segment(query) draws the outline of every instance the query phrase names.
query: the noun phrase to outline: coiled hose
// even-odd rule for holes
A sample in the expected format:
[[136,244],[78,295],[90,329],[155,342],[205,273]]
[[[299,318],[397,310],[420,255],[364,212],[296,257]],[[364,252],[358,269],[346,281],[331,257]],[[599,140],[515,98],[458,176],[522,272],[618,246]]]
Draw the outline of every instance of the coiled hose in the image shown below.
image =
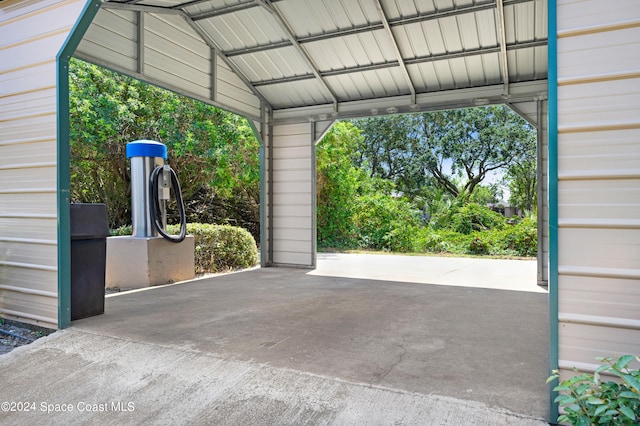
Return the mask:
[[163,229],[159,196],[158,192],[159,184],[159,180],[163,172],[164,166],[158,166],[152,171],[150,178],[150,210],[152,221],[157,230],[163,237],[169,241],[176,243],[182,242],[186,236],[186,216],[180,187],[177,176],[174,170],[169,168],[171,179],[171,184],[175,197],[180,217],[180,231],[178,235],[170,235]]

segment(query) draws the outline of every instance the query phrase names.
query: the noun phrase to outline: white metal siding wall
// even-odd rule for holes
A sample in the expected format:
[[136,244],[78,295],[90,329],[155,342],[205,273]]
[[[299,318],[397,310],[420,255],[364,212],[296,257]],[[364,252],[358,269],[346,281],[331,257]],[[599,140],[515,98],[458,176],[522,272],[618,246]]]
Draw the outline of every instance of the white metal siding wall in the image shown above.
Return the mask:
[[584,370],[592,370],[598,362],[593,359],[600,356],[640,353],[640,3],[636,0],[621,0],[614,2],[603,0],[559,0],[557,9],[558,37],[558,229],[559,365],[566,370],[576,366]]
[[272,149],[272,177],[271,188],[272,200],[271,209],[273,255],[272,262],[275,264],[311,267],[315,265],[315,171],[315,149],[313,125],[309,123],[273,126]]
[[[222,107],[250,117],[260,117],[260,101],[200,36],[192,29],[184,26],[184,18],[174,14],[143,14],[131,11],[101,8],[78,47],[75,56],[145,80],[165,88],[205,101],[212,101]],[[139,50],[137,44],[140,37],[143,47]]]
[[546,99],[537,101],[523,102],[512,104],[511,105],[518,113],[525,117],[528,121],[536,126],[538,139],[538,186],[539,192],[538,211],[539,243],[537,280],[539,285],[548,285],[549,243],[549,222],[548,199],[548,124],[547,115],[548,103]]
[[2,316],[57,329],[58,307],[56,183],[56,56],[83,6],[84,1],[10,1],[0,4],[0,128],[0,312]]
[[542,236],[542,241],[539,241],[539,247],[541,251],[538,259],[539,263],[538,268],[538,284],[543,285],[548,285],[549,275],[549,222],[548,171],[549,167],[548,156],[549,139],[548,136],[548,101],[540,101],[540,108],[539,115],[541,119],[538,128],[539,143],[538,150],[538,165],[540,178],[538,182],[540,199],[539,203],[538,214],[539,218],[538,225],[540,229],[539,232]]

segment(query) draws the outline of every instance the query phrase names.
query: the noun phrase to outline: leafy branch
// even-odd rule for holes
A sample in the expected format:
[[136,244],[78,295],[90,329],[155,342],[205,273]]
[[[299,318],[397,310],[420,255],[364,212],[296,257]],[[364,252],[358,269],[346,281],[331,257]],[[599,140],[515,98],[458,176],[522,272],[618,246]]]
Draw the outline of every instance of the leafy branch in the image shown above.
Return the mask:
[[[612,357],[601,357],[597,358],[602,364],[593,374],[587,373],[579,374],[562,381],[553,390],[561,393],[554,399],[564,410],[564,414],[558,417],[558,422],[579,426],[602,425],[640,425],[640,370],[628,368],[633,359],[640,361],[640,356],[625,355],[616,359]],[[548,384],[560,378],[559,373],[556,369],[547,380]],[[600,379],[602,374],[612,375],[615,380],[604,381]]]

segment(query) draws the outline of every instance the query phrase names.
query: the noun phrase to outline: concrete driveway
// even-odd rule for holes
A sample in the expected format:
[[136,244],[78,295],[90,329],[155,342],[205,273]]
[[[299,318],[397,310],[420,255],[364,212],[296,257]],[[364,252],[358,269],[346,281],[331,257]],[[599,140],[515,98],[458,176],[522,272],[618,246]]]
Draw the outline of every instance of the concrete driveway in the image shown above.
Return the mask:
[[[329,259],[320,259],[318,271],[282,268],[259,269],[108,297],[104,315],[73,322],[72,327],[0,357],[0,401],[31,403],[29,412],[2,412],[1,424],[253,424],[257,425],[292,424],[540,425],[547,412],[547,301],[544,293],[341,277],[322,273]],[[413,257],[418,269],[422,258]]]

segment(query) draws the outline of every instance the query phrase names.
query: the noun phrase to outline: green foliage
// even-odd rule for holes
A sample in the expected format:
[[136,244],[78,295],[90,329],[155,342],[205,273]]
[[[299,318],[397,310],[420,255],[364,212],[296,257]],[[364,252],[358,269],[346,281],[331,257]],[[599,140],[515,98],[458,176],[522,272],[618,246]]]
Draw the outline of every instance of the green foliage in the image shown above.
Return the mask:
[[[249,232],[242,228],[226,225],[218,225],[194,223],[187,223],[187,235],[194,235],[195,251],[195,269],[196,274],[221,272],[252,267],[258,264],[258,252],[255,240]],[[111,236],[126,236],[132,234],[131,226],[127,225],[111,231]],[[179,225],[169,225],[166,230],[171,234],[177,234],[179,230]]]
[[510,204],[527,212],[537,212],[537,150],[536,145],[532,144],[525,147],[520,162],[510,165],[504,178],[510,190]]
[[436,220],[440,227],[452,230],[459,233],[465,234],[469,234],[475,231],[480,231],[496,229],[503,229],[506,224],[506,219],[498,213],[492,211],[488,208],[474,203],[467,203],[469,204],[455,205],[450,208],[441,216]]
[[225,220],[245,226],[258,236],[259,222],[259,143],[250,124],[244,118],[214,107],[76,59],[70,62],[70,154],[71,199],[77,202],[101,202],[107,205],[110,224],[112,229],[131,222],[129,161],[125,157],[126,143],[143,138],[157,140],[167,145],[169,159],[180,180],[187,215],[190,221],[220,221]]
[[325,137],[318,146],[316,163],[317,183],[317,211],[318,243],[320,247],[331,248],[367,248],[382,250],[408,252],[414,249],[413,235],[419,226],[418,213],[406,200],[394,195],[394,186],[391,181],[371,177],[353,165],[353,158],[357,156],[358,143],[361,139],[360,130],[349,122],[340,122]]
[[355,152],[358,141],[361,137],[358,129],[348,122],[340,122],[334,126],[318,145],[316,160],[316,174],[317,182],[316,186],[317,202],[317,234],[318,244],[322,247],[347,248],[354,245],[357,239],[354,221],[355,207],[354,200],[358,195],[361,180],[365,177],[360,170],[353,166],[351,159]]
[[415,230],[413,241],[414,252],[425,253],[443,253],[450,252],[451,244],[439,233],[433,230],[429,227],[421,227]]
[[394,180],[375,177],[386,170],[391,174],[390,163],[377,163],[373,167],[378,171],[371,176],[354,166],[353,161],[358,161],[362,140],[361,131],[349,122],[341,122],[332,129],[320,143],[317,150],[317,209],[318,243],[319,248],[367,249],[403,252],[468,254],[477,255],[535,256],[537,252],[537,223],[529,219],[510,225],[503,216],[471,200],[477,200],[481,202],[494,201],[497,196],[497,188],[478,185],[471,196],[454,197],[443,189],[432,186],[424,187],[412,197],[398,192]]
[[503,192],[497,184],[484,185],[478,184],[475,188],[474,192],[469,196],[469,201],[481,205],[485,205],[497,203],[503,196]]
[[[412,198],[421,192],[422,187],[435,185],[456,197],[462,194],[466,197],[471,196],[479,185],[491,172],[504,169],[521,161],[523,155],[536,147],[535,129],[505,105],[431,112],[418,114],[361,119],[352,121],[363,130],[364,139],[360,145],[357,165],[368,171],[373,176],[392,180],[400,191]],[[460,186],[455,182],[458,178],[463,179]]]
[[461,233],[451,229],[444,228],[433,231],[444,244],[433,249],[427,246],[427,250],[418,250],[430,252],[446,252],[454,254],[471,255],[515,256],[524,257],[534,257],[537,253],[537,224],[534,218],[526,218],[516,224],[508,224],[498,229],[490,229],[468,233]]
[[359,197],[355,200],[356,210],[354,221],[359,237],[360,247],[381,250],[404,252],[413,251],[414,245],[413,240],[416,230],[420,224],[418,212],[411,208],[410,204],[401,199],[382,192],[371,192]]
[[537,221],[535,217],[526,217],[517,224],[509,226],[503,230],[500,236],[500,240],[504,251],[510,251],[520,256],[533,257],[537,255],[538,247],[538,238]]
[[[616,359],[612,357],[597,358],[603,364],[592,374],[588,373],[578,374],[559,383],[554,389],[561,394],[554,401],[564,408],[564,413],[558,418],[558,422],[567,423],[578,426],[603,425],[640,425],[640,370],[629,368],[629,364],[635,360],[640,361],[640,356],[625,355]],[[603,373],[615,376],[616,380],[603,381],[601,377]],[[547,383],[557,380],[560,372],[554,371],[552,376],[547,379]]]

